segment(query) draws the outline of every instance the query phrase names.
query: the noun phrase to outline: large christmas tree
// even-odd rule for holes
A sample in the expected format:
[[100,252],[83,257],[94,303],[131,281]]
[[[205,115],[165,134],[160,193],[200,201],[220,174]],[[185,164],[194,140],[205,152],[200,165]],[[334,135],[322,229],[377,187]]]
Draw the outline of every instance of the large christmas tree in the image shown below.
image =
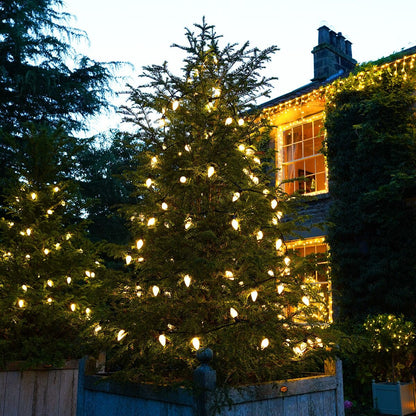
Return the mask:
[[129,271],[128,277],[121,285],[110,330],[117,335],[118,347],[114,349],[114,360],[138,380],[168,380],[189,379],[195,362],[195,350],[209,346],[214,352],[214,366],[221,381],[231,383],[276,379],[293,374],[294,362],[303,362],[308,352],[321,346],[320,328],[314,325],[325,310],[323,297],[316,288],[305,281],[305,270],[300,259],[288,251],[285,238],[294,235],[293,228],[299,217],[289,209],[295,201],[270,186],[273,167],[266,162],[270,128],[267,121],[255,107],[255,100],[268,93],[268,80],[258,74],[276,48],[272,47],[265,50],[250,49],[248,43],[239,48],[233,44],[221,49],[214,27],[202,22],[196,35],[187,29],[187,46],[173,45],[186,53],[181,76],[172,75],[166,64],[146,67],[143,75],[149,82],[131,92],[131,107],[126,109],[127,117],[136,125],[145,150],[139,154],[140,168],[130,176],[137,189],[137,203],[128,207],[127,213],[135,240],[123,254]]

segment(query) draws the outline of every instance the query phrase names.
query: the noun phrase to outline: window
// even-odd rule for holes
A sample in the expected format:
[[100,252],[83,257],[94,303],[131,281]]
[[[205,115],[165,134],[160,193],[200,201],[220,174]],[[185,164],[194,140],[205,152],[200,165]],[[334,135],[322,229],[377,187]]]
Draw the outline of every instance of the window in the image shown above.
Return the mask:
[[[280,178],[283,183],[283,188],[286,193],[291,194],[298,192],[303,194],[320,193],[327,192],[327,179],[325,162],[323,154],[321,152],[323,139],[322,128],[322,118],[316,118],[302,124],[296,124],[288,128],[283,128],[281,138],[281,149],[280,153],[281,169]],[[291,182],[284,182],[289,180]]]
[[331,288],[327,258],[328,246],[325,242],[325,237],[315,237],[309,239],[293,241],[288,243],[288,248],[294,250],[302,257],[314,256],[316,260],[316,267],[305,275],[304,281],[309,284],[316,285],[318,290],[319,294],[325,302],[328,307],[328,309],[322,307],[322,305],[315,304],[320,311],[320,316],[317,318],[327,321],[332,322],[332,303]]

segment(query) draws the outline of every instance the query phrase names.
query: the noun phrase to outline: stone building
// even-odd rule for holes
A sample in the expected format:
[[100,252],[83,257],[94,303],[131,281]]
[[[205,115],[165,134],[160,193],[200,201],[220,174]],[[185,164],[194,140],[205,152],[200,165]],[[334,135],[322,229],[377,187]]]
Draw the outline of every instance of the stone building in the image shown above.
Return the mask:
[[[326,26],[318,28],[318,44],[312,50],[314,62],[314,75],[310,83],[295,90],[264,103],[260,106],[273,124],[271,147],[276,151],[275,166],[278,170],[275,179],[275,185],[281,187],[287,194],[294,194],[299,193],[311,198],[307,203],[306,213],[310,218],[310,230],[304,234],[303,240],[289,241],[289,248],[295,248],[302,255],[325,253],[328,249],[325,239],[325,222],[331,202],[328,180],[328,171],[322,151],[322,147],[325,134],[323,124],[326,98],[325,91],[336,79],[347,76],[356,65],[356,61],[352,58],[352,44],[341,33],[337,33]],[[327,295],[331,304],[329,273],[318,273],[313,277]],[[407,56],[416,54],[416,47],[401,51],[400,56]]]

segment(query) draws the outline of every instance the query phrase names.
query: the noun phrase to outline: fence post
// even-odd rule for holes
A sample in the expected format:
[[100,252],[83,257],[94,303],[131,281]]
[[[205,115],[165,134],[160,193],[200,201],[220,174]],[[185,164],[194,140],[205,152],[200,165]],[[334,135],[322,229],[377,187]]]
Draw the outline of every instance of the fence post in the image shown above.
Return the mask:
[[85,357],[80,360],[79,361],[78,378],[77,399],[77,403],[76,416],[84,416],[85,398],[85,370],[87,358]]
[[200,364],[194,371],[193,376],[195,388],[195,416],[210,416],[211,398],[216,386],[216,371],[211,368],[209,364],[212,360],[213,356],[213,351],[208,348],[202,348],[197,351],[196,356]]
[[344,404],[344,399],[343,378],[343,373],[342,362],[341,360],[337,358],[335,362],[335,373],[337,381],[336,399],[337,407],[337,415],[339,416],[343,416],[345,415]]

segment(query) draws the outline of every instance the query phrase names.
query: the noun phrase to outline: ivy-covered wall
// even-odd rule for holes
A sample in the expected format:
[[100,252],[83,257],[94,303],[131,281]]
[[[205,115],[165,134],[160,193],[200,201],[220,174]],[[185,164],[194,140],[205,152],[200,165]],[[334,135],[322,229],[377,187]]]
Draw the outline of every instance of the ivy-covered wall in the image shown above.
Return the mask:
[[415,59],[415,55],[379,66],[368,65],[360,68],[348,77],[337,81],[326,92],[328,98],[325,126],[327,131],[326,152],[329,174],[329,188],[332,200],[328,233],[334,294],[335,314],[340,319],[363,320],[369,313],[402,313],[411,318],[416,318],[416,203],[416,172]]

